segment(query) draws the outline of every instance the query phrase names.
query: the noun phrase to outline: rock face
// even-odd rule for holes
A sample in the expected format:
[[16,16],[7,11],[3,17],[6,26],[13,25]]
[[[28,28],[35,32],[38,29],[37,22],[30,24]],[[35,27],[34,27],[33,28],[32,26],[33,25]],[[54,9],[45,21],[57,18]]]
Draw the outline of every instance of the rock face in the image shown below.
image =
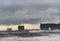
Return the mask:
[[49,23],[47,24],[41,24],[40,26],[41,30],[49,30],[50,27],[52,31],[53,30],[60,30],[60,24]]

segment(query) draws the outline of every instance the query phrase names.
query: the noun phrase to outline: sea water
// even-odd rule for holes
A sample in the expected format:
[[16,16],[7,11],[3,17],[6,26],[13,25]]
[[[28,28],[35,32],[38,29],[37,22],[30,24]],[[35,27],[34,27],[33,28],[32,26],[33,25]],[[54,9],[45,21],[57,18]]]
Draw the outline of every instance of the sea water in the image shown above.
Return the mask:
[[14,36],[6,37],[2,37],[1,36],[0,41],[60,41],[60,34],[51,34],[47,36],[42,36],[30,37],[26,37]]

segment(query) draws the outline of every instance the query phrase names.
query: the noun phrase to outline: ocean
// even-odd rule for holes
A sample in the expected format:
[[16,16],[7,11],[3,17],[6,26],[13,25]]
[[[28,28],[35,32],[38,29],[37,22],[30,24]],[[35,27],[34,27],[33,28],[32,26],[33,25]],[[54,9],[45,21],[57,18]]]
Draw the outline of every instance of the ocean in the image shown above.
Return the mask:
[[4,37],[0,37],[0,41],[60,41],[60,34],[51,34],[47,36],[42,36],[30,37],[26,37],[14,36]]

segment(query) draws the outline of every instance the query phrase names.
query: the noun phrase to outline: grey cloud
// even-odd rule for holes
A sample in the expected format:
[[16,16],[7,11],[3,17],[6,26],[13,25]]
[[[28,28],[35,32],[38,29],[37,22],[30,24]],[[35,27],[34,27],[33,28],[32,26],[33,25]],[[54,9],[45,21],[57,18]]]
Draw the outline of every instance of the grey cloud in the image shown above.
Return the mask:
[[[60,7],[59,3],[60,1],[58,0],[7,0],[3,1],[5,0],[0,0],[1,4],[0,5],[0,24],[15,24],[28,23],[35,24],[36,23],[49,22],[60,22],[60,17],[59,19],[60,15]],[[7,2],[7,3],[6,4],[6,2]]]
[[5,5],[3,6],[7,5],[5,6],[16,5],[28,5],[33,4],[37,4],[44,5],[42,4],[52,5],[59,4],[60,2],[60,0],[0,0],[0,5]]

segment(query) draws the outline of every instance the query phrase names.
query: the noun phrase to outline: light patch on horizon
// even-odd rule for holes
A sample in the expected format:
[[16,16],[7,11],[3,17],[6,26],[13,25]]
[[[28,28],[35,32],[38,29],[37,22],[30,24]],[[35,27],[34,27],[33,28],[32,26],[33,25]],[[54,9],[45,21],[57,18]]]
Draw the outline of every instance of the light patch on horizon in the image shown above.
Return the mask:
[[20,24],[26,28],[24,29],[40,29],[40,24]]
[[8,29],[6,28],[11,28],[13,30],[18,30],[18,25],[8,25],[10,26],[6,25],[0,25],[0,31],[6,31]]
[[6,31],[8,29],[6,28],[11,28],[13,30],[18,30],[18,26],[24,26],[25,31],[27,29],[40,29],[40,24],[34,24],[36,25],[28,24],[22,24],[20,25],[0,25],[0,32],[1,30],[4,31],[2,30]]

